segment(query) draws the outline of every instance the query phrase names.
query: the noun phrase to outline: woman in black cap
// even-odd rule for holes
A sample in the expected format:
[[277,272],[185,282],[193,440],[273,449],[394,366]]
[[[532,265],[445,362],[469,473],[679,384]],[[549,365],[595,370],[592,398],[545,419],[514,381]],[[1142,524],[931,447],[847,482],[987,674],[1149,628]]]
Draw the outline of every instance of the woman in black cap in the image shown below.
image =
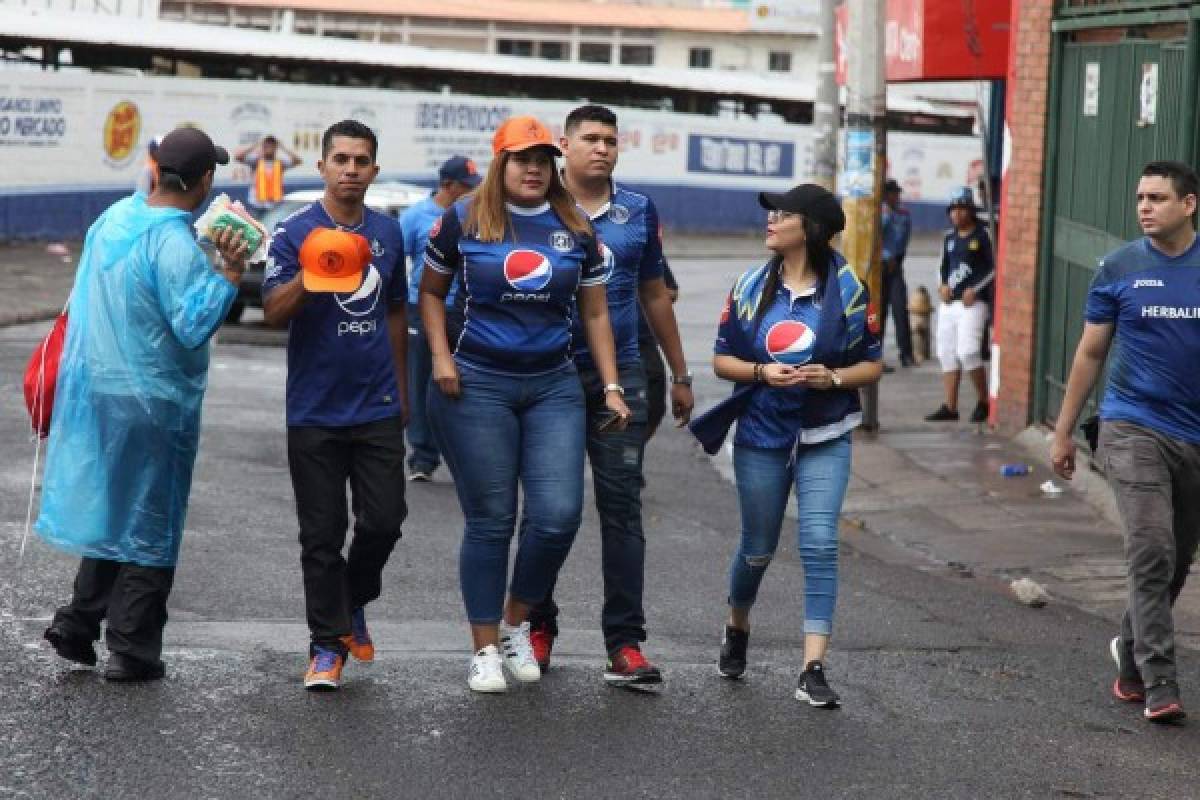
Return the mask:
[[804,666],[795,695],[815,707],[837,708],[840,698],[828,685],[823,662],[831,632],[837,588],[838,520],[850,473],[852,431],[862,420],[857,388],[875,383],[883,370],[880,340],[867,326],[867,289],[829,241],[845,227],[845,216],[835,196],[817,185],[803,184],[783,194],[760,193],[760,204],[768,210],[765,246],[775,254],[765,265],[750,270],[737,279],[722,315],[715,346],[714,371],[736,385],[732,396],[692,424],[692,429],[710,454],[718,451],[730,426],[737,420],[733,459],[742,519],[741,542],[731,565],[728,620],[719,657],[719,672],[734,680],[745,672],[750,610],[778,542],[789,493],[794,488],[798,502],[798,546],[805,572]]

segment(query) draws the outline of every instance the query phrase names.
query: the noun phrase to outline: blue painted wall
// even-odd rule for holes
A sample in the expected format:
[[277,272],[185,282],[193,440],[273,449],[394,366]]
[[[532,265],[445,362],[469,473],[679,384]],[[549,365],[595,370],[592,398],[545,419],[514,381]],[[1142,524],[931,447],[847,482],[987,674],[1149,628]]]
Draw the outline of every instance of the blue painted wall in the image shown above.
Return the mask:
[[[42,239],[49,240],[82,238],[90,224],[111,204],[127,194],[129,190],[61,190],[0,194],[0,240],[19,239]],[[742,233],[761,229],[764,223],[764,213],[757,203],[757,192],[749,190],[630,184],[630,188],[648,195],[656,202],[664,227],[677,231],[712,233]],[[948,224],[943,203],[908,203],[916,232],[942,231]],[[248,187],[240,185],[217,187],[236,199],[244,199]],[[289,181],[289,190],[315,188],[321,185],[314,181]]]

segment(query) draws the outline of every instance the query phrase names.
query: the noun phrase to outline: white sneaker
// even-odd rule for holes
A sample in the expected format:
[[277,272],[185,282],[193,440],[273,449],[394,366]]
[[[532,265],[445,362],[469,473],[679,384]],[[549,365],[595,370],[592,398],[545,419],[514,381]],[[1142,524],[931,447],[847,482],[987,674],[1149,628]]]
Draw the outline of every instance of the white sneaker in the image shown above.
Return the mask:
[[507,691],[507,685],[503,672],[503,661],[495,645],[489,645],[474,654],[470,664],[468,676],[468,684],[470,689],[477,692],[490,693],[502,693]]
[[504,664],[512,675],[520,682],[536,682],[540,680],[541,670],[534,656],[530,638],[530,625],[527,621],[516,627],[511,627],[501,621],[499,628],[500,650],[503,655]]

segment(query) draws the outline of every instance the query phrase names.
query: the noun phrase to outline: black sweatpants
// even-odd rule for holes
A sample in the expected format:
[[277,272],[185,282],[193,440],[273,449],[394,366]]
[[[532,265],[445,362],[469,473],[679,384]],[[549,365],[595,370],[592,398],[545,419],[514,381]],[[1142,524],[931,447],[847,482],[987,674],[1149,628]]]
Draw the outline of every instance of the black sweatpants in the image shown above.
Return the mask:
[[[332,648],[340,648],[340,638],[351,633],[351,611],[380,597],[382,571],[401,533],[401,526],[406,516],[403,425],[399,417],[348,427],[288,427],[288,458],[297,508],[307,619],[313,643]],[[347,481],[350,487],[354,517],[354,535],[347,556],[343,557],[348,522]]]
[[167,601],[173,582],[174,568],[149,567],[130,563],[84,557],[76,574],[71,602],[56,611],[51,627],[68,637],[90,642],[99,640],[102,621],[106,620],[105,637],[109,652],[151,665],[157,665],[161,659],[163,629],[167,621]]

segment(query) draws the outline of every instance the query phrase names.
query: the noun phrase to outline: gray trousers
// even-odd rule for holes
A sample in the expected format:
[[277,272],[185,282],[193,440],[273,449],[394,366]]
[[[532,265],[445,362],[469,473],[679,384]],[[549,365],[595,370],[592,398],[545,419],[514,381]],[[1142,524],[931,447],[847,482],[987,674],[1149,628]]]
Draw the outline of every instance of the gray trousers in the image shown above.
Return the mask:
[[1200,539],[1200,445],[1186,442],[1129,422],[1106,421],[1101,424],[1100,455],[1123,522],[1130,599],[1120,627],[1123,646],[1131,649],[1142,678],[1148,685],[1160,679],[1176,680],[1176,668],[1172,607],[1184,585]]

